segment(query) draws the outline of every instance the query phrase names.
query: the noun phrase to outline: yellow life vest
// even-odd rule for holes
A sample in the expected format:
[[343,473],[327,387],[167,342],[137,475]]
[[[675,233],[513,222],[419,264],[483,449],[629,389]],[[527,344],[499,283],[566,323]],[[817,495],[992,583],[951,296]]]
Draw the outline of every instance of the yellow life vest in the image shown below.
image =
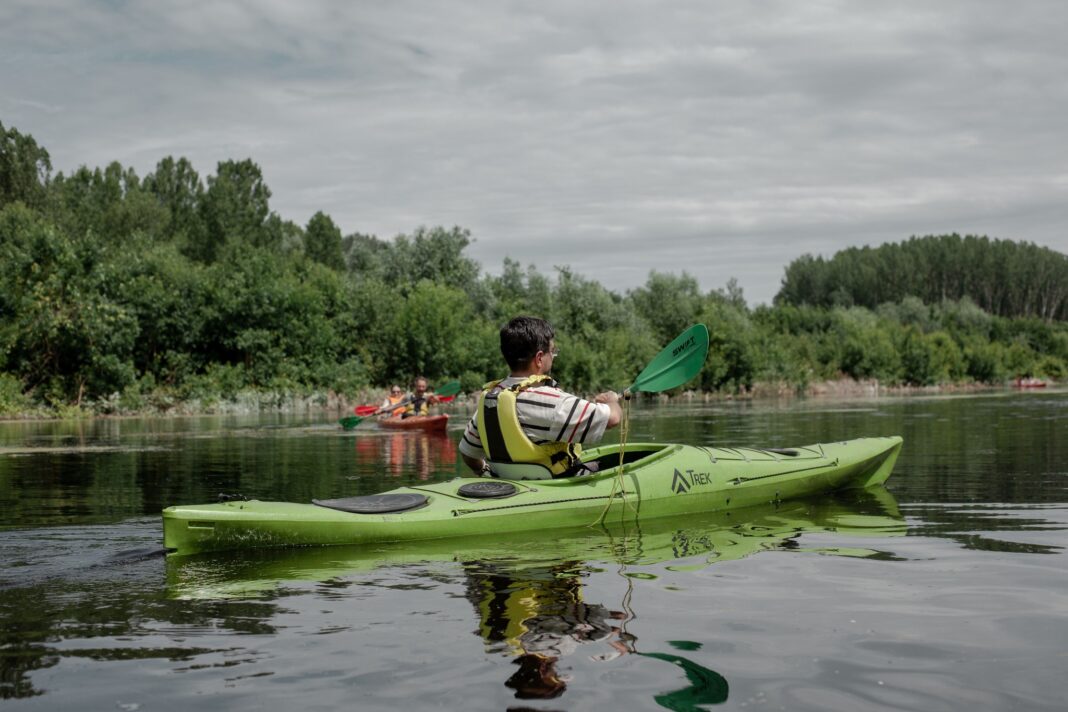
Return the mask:
[[[500,387],[501,380],[486,385],[479,402],[477,420],[480,436],[492,470],[495,464],[502,465],[500,474],[511,464],[528,464],[539,465],[549,471],[545,477],[560,477],[580,461],[581,445],[562,442],[533,443],[524,432],[519,422],[516,407],[517,396],[522,392],[547,382],[553,386],[557,385],[549,376],[535,375],[509,387]],[[496,407],[488,406],[488,394],[496,392]],[[518,475],[512,479],[525,479],[531,477]]]
[[499,572],[480,564],[475,573],[469,573],[469,592],[478,609],[480,618],[478,633],[490,644],[504,644],[514,656],[534,651],[525,650],[524,639],[541,618],[564,622],[564,614],[583,609],[582,585],[578,575],[562,570],[563,566],[524,570],[522,578],[516,578],[505,571]]
[[429,403],[428,401],[430,394],[425,394],[421,400],[412,402],[405,407],[404,412],[409,415],[429,415]]

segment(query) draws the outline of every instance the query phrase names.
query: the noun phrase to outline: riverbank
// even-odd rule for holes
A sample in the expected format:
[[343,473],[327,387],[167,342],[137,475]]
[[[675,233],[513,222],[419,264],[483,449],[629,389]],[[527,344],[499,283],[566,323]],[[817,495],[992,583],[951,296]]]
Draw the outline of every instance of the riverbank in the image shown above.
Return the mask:
[[[356,406],[382,403],[387,393],[385,388],[369,388],[350,394],[329,391],[295,392],[245,390],[230,394],[179,400],[166,393],[151,394],[130,402],[117,395],[105,400],[55,407],[30,405],[0,413],[0,421],[130,417],[184,417],[202,415],[249,415],[259,413],[288,413],[311,412],[341,416],[350,415]],[[974,383],[954,383],[926,386],[888,385],[877,380],[843,379],[814,382],[802,389],[787,383],[756,383],[752,388],[735,393],[712,391],[685,391],[671,395],[644,396],[666,401],[714,402],[795,398],[864,398],[895,395],[900,396],[969,393],[1015,389],[1011,381],[998,385]],[[476,392],[457,396],[458,403],[474,400]],[[1050,388],[1058,382],[1046,381]]]

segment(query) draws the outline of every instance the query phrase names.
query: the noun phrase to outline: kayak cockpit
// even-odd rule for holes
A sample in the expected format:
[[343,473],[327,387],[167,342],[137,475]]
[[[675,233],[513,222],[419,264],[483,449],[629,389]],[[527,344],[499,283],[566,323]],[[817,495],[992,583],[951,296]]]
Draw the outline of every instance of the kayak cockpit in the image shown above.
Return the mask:
[[[590,449],[581,456],[581,466],[576,466],[571,473],[554,476],[547,466],[534,463],[507,463],[493,462],[489,463],[492,477],[502,480],[514,481],[535,480],[541,482],[549,481],[564,482],[573,481],[578,478],[585,478],[611,470],[618,470],[621,463],[619,444]],[[625,447],[622,460],[624,466],[639,462],[643,464],[654,461],[667,452],[672,450],[677,446],[653,444],[639,444]]]
[[620,445],[616,444],[599,447],[584,452],[582,458],[583,464],[595,466],[590,468],[599,473],[606,473],[611,470],[615,470],[622,464],[624,467],[638,463],[644,466],[655,461],[677,449],[678,445],[647,443],[627,445],[623,450],[622,463],[620,456]]

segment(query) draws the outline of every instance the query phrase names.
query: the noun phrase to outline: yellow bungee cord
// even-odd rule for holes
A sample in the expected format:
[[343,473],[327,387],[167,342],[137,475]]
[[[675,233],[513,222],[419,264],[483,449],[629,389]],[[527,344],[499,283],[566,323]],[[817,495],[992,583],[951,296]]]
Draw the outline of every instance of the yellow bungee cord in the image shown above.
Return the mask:
[[606,516],[613,502],[618,490],[626,506],[637,515],[637,510],[631,502],[626,497],[625,485],[623,481],[626,445],[629,434],[630,393],[624,391],[620,427],[619,459],[618,472],[604,508],[595,522],[589,526],[603,525]]

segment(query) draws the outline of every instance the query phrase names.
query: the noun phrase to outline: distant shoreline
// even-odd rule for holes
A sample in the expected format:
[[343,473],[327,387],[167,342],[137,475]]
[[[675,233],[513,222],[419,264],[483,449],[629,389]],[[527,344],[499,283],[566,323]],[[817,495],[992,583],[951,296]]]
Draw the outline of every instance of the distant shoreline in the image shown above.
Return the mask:
[[[386,395],[386,389],[368,389],[352,395],[331,392],[291,393],[264,391],[242,391],[232,396],[163,403],[139,409],[122,409],[107,403],[94,403],[87,406],[52,409],[41,407],[25,412],[0,414],[0,422],[41,421],[83,419],[147,418],[151,417],[170,418],[226,415],[250,415],[272,413],[320,413],[339,418],[351,414],[355,405],[380,404]],[[785,383],[757,383],[750,389],[737,393],[698,391],[685,391],[671,395],[642,396],[643,400],[655,402],[703,402],[762,401],[813,398],[828,398],[859,399],[886,396],[942,395],[972,393],[1056,390],[1060,383],[1050,380],[1041,388],[1019,388],[1008,382],[1000,385],[965,383],[922,386],[888,385],[875,380],[858,381],[848,378],[810,383],[803,390]],[[470,406],[476,393],[458,396],[457,405]]]

